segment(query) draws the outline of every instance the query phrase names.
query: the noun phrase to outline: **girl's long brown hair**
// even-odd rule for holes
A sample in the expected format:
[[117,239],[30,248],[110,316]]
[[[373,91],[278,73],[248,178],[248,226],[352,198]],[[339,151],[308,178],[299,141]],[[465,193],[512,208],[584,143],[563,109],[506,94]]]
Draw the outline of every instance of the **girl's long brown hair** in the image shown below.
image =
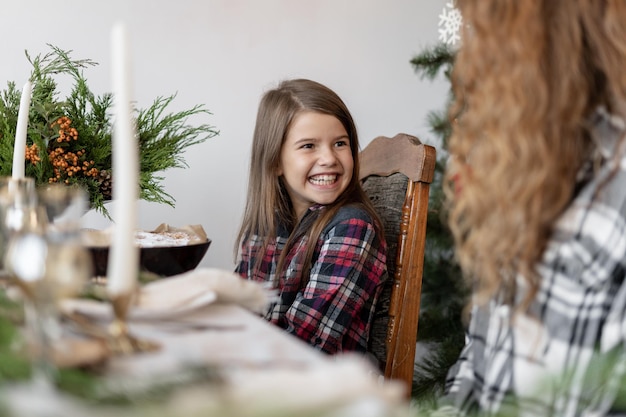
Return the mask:
[[[304,269],[300,285],[304,286],[308,280],[310,265],[318,238],[323,229],[342,206],[349,204],[359,204],[367,210],[374,220],[378,233],[383,234],[377,214],[361,187],[359,180],[359,144],[356,126],[345,104],[335,92],[320,83],[305,79],[294,79],[281,82],[276,88],[266,92],[263,96],[259,105],[253,139],[246,205],[241,226],[236,239],[235,253],[237,254],[242,242],[252,235],[259,235],[265,240],[261,252],[256,254],[257,265],[252,268],[257,268],[268,244],[275,240],[280,223],[293,231],[279,259],[276,277],[281,273],[284,267],[285,256],[295,241],[305,233],[308,237],[308,244],[303,260]],[[278,173],[281,149],[293,120],[302,111],[313,111],[334,116],[341,122],[348,135],[354,164],[350,183],[342,195],[333,203],[324,207],[313,223],[304,228],[299,226],[289,196]]]
[[485,298],[501,290],[514,293],[517,273],[523,276],[530,291],[521,306],[531,301],[538,289],[538,276],[535,266],[542,256],[556,219],[572,200],[578,171],[594,149],[586,121],[597,106],[603,105],[610,111],[623,114],[623,102],[626,97],[626,0],[457,0],[464,24],[462,45],[457,53],[452,80],[456,100],[450,111],[454,131],[449,143],[450,163],[447,173],[447,190],[450,226],[455,237],[458,259],[464,271]]

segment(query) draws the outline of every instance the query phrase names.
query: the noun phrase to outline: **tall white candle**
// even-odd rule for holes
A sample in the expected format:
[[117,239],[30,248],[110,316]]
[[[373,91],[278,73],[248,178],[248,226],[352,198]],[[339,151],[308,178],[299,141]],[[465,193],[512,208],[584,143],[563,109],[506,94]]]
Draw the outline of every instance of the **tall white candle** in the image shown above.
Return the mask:
[[29,112],[32,90],[32,85],[30,81],[27,81],[23,88],[21,97],[17,123],[14,148],[12,170],[12,177],[17,179],[25,177],[25,151],[27,134],[27,130],[29,118]]
[[138,148],[132,116],[131,91],[131,72],[129,43],[126,29],[123,24],[118,24],[113,27],[111,35],[112,47],[112,76],[115,114],[112,149],[112,162],[114,213],[113,217],[115,222],[108,261],[107,284],[107,291],[111,297],[127,294],[134,289],[139,267],[139,250],[135,243],[135,230],[137,222],[138,179],[139,175]]

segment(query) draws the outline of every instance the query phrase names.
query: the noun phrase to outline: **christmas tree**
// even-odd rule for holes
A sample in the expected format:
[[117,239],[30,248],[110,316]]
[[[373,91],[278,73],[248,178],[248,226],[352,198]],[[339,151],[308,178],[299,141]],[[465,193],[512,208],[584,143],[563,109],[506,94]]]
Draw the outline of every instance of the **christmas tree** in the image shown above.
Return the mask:
[[[447,151],[447,144],[451,131],[451,126],[448,116],[448,108],[453,99],[451,88],[444,109],[431,111],[427,117],[431,130],[438,140],[437,152],[438,156],[433,183],[430,188],[429,214],[427,220],[426,245],[422,293],[418,335],[418,345],[426,347],[426,353],[416,358],[412,397],[417,401],[431,402],[442,393],[448,370],[456,360],[464,344],[464,328],[462,320],[462,313],[467,301],[467,290],[459,267],[454,258],[453,238],[447,224],[444,207],[443,178],[448,156]],[[454,52],[447,44],[442,43],[428,49],[413,58],[411,64],[416,72],[424,79],[433,80],[442,73],[449,82],[454,60]]]

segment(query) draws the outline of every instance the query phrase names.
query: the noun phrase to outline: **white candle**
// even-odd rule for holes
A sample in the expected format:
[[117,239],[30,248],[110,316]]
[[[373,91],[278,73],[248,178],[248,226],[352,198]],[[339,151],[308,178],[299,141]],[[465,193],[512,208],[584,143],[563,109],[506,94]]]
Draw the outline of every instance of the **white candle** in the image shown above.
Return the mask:
[[12,177],[17,179],[25,177],[25,152],[29,114],[30,103],[31,101],[32,85],[30,81],[27,81],[23,87],[18,115],[13,156]]
[[112,73],[114,109],[115,116],[112,149],[112,162],[114,213],[113,217],[115,222],[109,253],[107,277],[107,291],[111,297],[127,294],[134,289],[139,267],[139,250],[135,243],[134,235],[137,221],[138,179],[139,175],[138,146],[135,135],[134,124],[132,120],[130,58],[129,43],[125,27],[121,24],[116,24],[111,32],[112,50]]

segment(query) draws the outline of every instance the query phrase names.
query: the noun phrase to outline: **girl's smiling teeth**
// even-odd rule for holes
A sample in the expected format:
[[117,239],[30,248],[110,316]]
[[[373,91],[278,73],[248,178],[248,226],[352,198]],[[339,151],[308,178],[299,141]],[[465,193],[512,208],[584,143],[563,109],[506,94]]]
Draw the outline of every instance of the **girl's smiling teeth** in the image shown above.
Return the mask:
[[309,182],[310,182],[315,185],[330,185],[334,183],[337,179],[338,175],[336,174],[332,174],[334,175],[318,175],[309,177]]

